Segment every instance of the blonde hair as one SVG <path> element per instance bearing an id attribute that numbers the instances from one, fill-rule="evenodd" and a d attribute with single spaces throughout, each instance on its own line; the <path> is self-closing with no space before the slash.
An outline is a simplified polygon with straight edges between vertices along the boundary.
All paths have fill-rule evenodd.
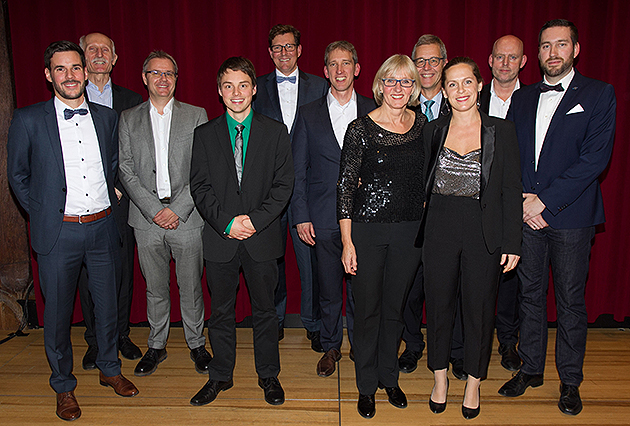
<path id="1" fill-rule="evenodd" d="M 415 81 L 411 95 L 408 102 L 409 107 L 418 105 L 421 88 L 419 83 L 420 77 L 417 68 L 408 56 L 401 54 L 397 54 L 388 58 L 380 67 L 375 76 L 372 87 L 375 102 L 380 106 L 383 102 L 383 84 L 382 79 L 392 77 L 397 74 L 402 74 Z"/>

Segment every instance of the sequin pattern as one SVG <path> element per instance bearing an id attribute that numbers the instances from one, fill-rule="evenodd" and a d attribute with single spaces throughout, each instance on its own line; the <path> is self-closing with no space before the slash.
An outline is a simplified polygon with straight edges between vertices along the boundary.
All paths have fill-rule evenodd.
<path id="1" fill-rule="evenodd" d="M 416 114 L 415 122 L 411 129 L 403 134 L 392 133 L 380 127 L 368 116 L 359 118 L 350 124 L 345 135 L 341 158 L 340 171 L 337 187 L 337 219 L 351 219 L 356 222 L 366 222 L 385 223 L 420 220 L 424 201 L 424 180 L 422 174 L 424 155 L 422 144 L 422 128 L 427 120 L 423 114 Z"/>
<path id="2" fill-rule="evenodd" d="M 432 192 L 435 194 L 457 196 L 478 199 L 480 195 L 481 157 L 481 149 L 474 150 L 462 156 L 444 146 L 439 155 Z"/>

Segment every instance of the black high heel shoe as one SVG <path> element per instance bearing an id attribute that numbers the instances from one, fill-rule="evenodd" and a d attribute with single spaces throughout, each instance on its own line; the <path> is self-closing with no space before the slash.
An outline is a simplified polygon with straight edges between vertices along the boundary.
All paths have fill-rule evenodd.
<path id="1" fill-rule="evenodd" d="M 473 419 L 479 415 L 480 411 L 480 386 L 478 387 L 478 391 L 479 405 L 475 408 L 469 408 L 463 405 L 463 401 L 462 404 L 462 414 L 464 418 L 468 420 Z M 464 392 L 464 398 L 466 392 L 467 384 L 466 385 Z"/>
<path id="2" fill-rule="evenodd" d="M 430 395 L 429 404 L 429 406 L 431 411 L 436 414 L 439 414 L 445 411 L 445 410 L 447 403 L 446 401 L 442 403 L 437 403 L 432 400 Z M 447 392 L 448 394 L 449 381 L 447 377 Z"/>

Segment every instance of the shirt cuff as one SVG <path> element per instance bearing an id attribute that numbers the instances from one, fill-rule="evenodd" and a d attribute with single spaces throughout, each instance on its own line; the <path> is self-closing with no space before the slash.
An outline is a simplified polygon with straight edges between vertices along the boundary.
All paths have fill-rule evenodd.
<path id="1" fill-rule="evenodd" d="M 227 226 L 224 232 L 225 234 L 229 235 L 230 231 L 231 231 L 231 227 L 233 223 L 235 218 L 233 218 Z"/>

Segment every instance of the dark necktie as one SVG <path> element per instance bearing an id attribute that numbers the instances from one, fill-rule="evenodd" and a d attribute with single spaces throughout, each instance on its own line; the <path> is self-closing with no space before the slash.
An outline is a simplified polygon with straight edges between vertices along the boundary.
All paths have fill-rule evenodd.
<path id="1" fill-rule="evenodd" d="M 238 124 L 236 127 L 237 133 L 235 137 L 234 158 L 237 175 L 238 182 L 240 186 L 242 177 L 243 167 L 243 136 L 242 132 L 245 127 L 243 124 Z"/>
<path id="2" fill-rule="evenodd" d="M 75 114 L 83 115 L 87 115 L 88 111 L 84 108 L 78 109 L 75 110 L 66 108 L 64 111 L 64 118 L 67 120 L 71 119 Z"/>
<path id="3" fill-rule="evenodd" d="M 545 83 L 541 83 L 540 89 L 541 93 L 545 93 L 549 91 L 555 91 L 560 92 L 564 91 L 563 87 L 562 87 L 561 83 L 559 83 L 553 86 L 549 85 Z"/>
<path id="4" fill-rule="evenodd" d="M 432 106 L 435 102 L 434 100 L 428 100 L 424 102 L 425 108 L 426 106 L 425 114 L 429 122 L 433 120 L 434 118 L 434 116 L 431 108 Z"/>
<path id="5" fill-rule="evenodd" d="M 286 76 L 277 76 L 277 83 L 281 83 L 285 81 L 287 81 L 293 84 L 297 83 L 296 82 L 296 76 L 284 77 Z"/>

